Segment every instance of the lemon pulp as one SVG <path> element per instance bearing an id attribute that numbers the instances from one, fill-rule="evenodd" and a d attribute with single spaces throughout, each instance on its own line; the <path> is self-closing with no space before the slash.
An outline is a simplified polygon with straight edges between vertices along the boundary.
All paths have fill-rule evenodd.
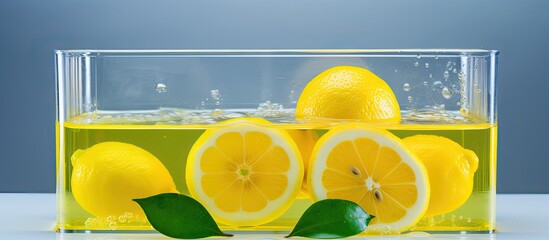
<path id="1" fill-rule="evenodd" d="M 264 120 L 245 120 L 232 120 L 224 124 L 219 128 L 207 130 L 196 142 L 190 151 L 187 163 L 186 178 L 190 194 L 205 205 L 216 220 L 227 225 L 246 226 L 263 224 L 272 221 L 284 213 L 290 206 L 299 192 L 303 176 L 303 166 L 298 148 L 286 131 L 258 126 L 258 123 L 269 123 Z"/>
<path id="2" fill-rule="evenodd" d="M 367 212 L 375 216 L 368 228 L 368 232 L 379 233 L 397 233 L 406 230 L 418 222 L 426 211 L 429 198 L 429 186 L 426 170 L 416 157 L 406 149 L 398 138 L 387 131 L 368 127 L 362 124 L 352 123 L 336 127 L 320 138 L 313 151 L 309 168 L 308 182 L 309 188 L 316 200 L 330 198 L 351 200 L 358 204 Z"/>

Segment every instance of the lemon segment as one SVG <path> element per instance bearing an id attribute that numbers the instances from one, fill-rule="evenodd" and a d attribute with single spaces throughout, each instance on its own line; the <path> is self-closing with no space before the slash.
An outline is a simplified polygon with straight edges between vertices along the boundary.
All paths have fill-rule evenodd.
<path id="1" fill-rule="evenodd" d="M 305 87 L 298 100 L 296 108 L 296 117 L 300 119 L 317 118 L 340 119 L 358 119 L 371 122 L 399 122 L 401 118 L 400 108 L 395 95 L 392 90 L 386 82 L 368 70 L 360 67 L 350 66 L 336 66 L 324 71 L 312 79 Z"/>
<path id="2" fill-rule="evenodd" d="M 147 151 L 134 145 L 120 142 L 103 142 L 84 150 L 78 150 L 72 155 L 71 160 L 73 167 L 71 181 L 72 192 L 79 205 L 88 212 L 98 217 L 119 216 L 127 212 L 137 214 L 144 215 L 142 209 L 132 199 L 148 197 L 162 193 L 179 193 L 169 172 L 162 163 L 153 155 Z"/>
<path id="3" fill-rule="evenodd" d="M 335 127 L 319 139 L 313 151 L 309 168 L 308 180 L 309 190 L 315 200 L 319 200 L 329 198 L 351 200 L 357 203 L 367 212 L 375 216 L 367 230 L 370 233 L 381 233 L 386 234 L 402 232 L 410 228 L 420 220 L 427 208 L 429 199 L 429 186 L 427 172 L 419 160 L 408 150 L 404 146 L 400 139 L 385 130 L 371 128 L 363 124 L 357 123 L 350 123 Z"/>
<path id="4" fill-rule="evenodd" d="M 290 206 L 299 192 L 303 176 L 303 166 L 299 151 L 296 145 L 285 131 L 260 126 L 257 124 L 270 123 L 266 120 L 250 119 L 240 119 L 227 121 L 217 128 L 207 130 L 195 143 L 191 149 L 187 160 L 186 179 L 190 194 L 204 205 L 216 220 L 224 224 L 240 226 L 253 226 L 262 224 L 272 221 L 284 213 Z"/>
<path id="5" fill-rule="evenodd" d="M 417 135 L 405 138 L 403 140 L 410 150 L 416 154 L 423 163 L 428 171 L 431 190 L 430 201 L 429 206 L 425 215 L 432 216 L 450 212 L 458 208 L 465 203 L 473 191 L 474 175 L 478 167 L 479 160 L 476 154 L 472 151 L 464 148 L 456 142 L 444 137 L 433 135 Z"/>

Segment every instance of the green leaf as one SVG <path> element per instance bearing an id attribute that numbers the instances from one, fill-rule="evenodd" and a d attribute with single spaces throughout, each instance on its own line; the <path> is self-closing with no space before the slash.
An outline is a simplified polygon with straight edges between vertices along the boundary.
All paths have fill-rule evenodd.
<path id="1" fill-rule="evenodd" d="M 149 221 L 154 228 L 161 233 L 169 237 L 190 239 L 191 238 L 202 238 L 212 236 L 231 236 L 233 235 L 223 233 L 219 228 L 212 217 L 202 205 L 191 197 L 174 193 L 165 193 L 141 199 L 134 199 L 141 207 L 144 211 Z"/>
<path id="2" fill-rule="evenodd" d="M 355 235 L 365 230 L 370 221 L 370 220 L 375 217 L 368 214 L 358 205 L 351 201 L 336 199 L 327 199 L 316 202 L 305 211 L 292 231 L 287 237 L 297 236 L 313 238 L 320 238 L 324 239 L 331 238 L 342 238 Z"/>

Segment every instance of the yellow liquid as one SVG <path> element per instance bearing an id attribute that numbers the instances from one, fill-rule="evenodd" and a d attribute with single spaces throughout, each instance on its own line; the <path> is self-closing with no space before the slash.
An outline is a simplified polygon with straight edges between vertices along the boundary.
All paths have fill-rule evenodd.
<path id="1" fill-rule="evenodd" d="M 166 167 L 170 172 L 177 186 L 178 192 L 189 195 L 185 181 L 185 171 L 187 155 L 190 149 L 199 136 L 207 129 L 216 127 L 212 125 L 113 125 L 65 123 L 61 126 L 58 122 L 58 157 L 63 158 L 58 161 L 58 174 L 60 174 L 58 186 L 58 227 L 64 231 L 79 230 L 152 230 L 145 217 L 132 215 L 114 216 L 107 218 L 96 218 L 88 213 L 78 205 L 72 194 L 70 181 L 72 168 L 70 160 L 71 155 L 78 149 L 85 149 L 102 142 L 113 141 L 128 143 L 141 147 L 156 156 Z M 479 168 L 475 174 L 473 191 L 467 202 L 453 212 L 428 218 L 424 218 L 414 227 L 409 230 L 434 232 L 441 231 L 454 231 L 489 232 L 495 229 L 495 193 L 497 126 L 492 124 L 454 124 L 438 125 L 416 124 L 400 124 L 396 125 L 377 125 L 390 131 L 397 136 L 402 138 L 419 134 L 428 134 L 446 137 L 475 152 L 479 158 Z M 247 230 L 288 231 L 292 229 L 301 215 L 312 202 L 308 199 L 296 199 L 293 205 L 279 218 L 269 223 L 260 226 L 250 227 L 236 227 L 219 225 L 223 230 Z M 327 131 L 327 125 L 283 124 L 272 124 L 272 128 L 293 129 L 305 129 L 317 132 L 320 136 Z"/>

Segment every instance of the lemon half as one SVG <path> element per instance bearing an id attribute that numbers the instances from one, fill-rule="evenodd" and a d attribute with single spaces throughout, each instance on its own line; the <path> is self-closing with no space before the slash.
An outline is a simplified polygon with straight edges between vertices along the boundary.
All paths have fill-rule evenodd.
<path id="1" fill-rule="evenodd" d="M 260 119 L 234 119 L 222 123 L 219 127 L 206 130 L 196 142 L 191 149 L 187 160 L 186 179 L 190 194 L 204 205 L 216 220 L 224 224 L 240 226 L 253 226 L 262 224 L 272 221 L 281 215 L 290 207 L 300 190 L 303 176 L 303 166 L 298 148 L 286 131 L 259 126 L 270 122 Z"/>
<path id="2" fill-rule="evenodd" d="M 308 179 L 309 190 L 315 200 L 319 200 L 328 198 L 349 200 L 357 203 L 367 212 L 375 216 L 367 228 L 367 232 L 389 234 L 402 232 L 416 224 L 421 218 L 427 209 L 429 198 L 429 185 L 427 171 L 415 155 L 405 148 L 401 140 L 386 130 L 372 128 L 360 123 L 350 123 L 335 127 L 319 139 L 313 151 L 309 168 Z"/>

